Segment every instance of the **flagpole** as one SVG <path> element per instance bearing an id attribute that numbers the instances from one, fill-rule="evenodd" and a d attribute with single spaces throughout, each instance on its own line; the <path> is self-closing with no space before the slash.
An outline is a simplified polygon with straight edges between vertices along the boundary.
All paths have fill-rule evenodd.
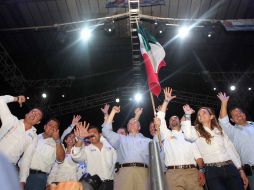
<path id="1" fill-rule="evenodd" d="M 154 100 L 152 92 L 151 92 L 149 88 L 150 94 L 150 96 L 152 104 L 153 109 L 154 117 L 156 117 L 156 113 Z M 160 126 L 157 130 L 157 133 L 160 146 L 161 146 L 162 142 L 161 139 Z"/>

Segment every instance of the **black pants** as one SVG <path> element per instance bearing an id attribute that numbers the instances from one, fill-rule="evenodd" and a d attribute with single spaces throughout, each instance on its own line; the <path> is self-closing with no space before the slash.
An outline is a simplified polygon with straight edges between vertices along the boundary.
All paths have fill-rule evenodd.
<path id="1" fill-rule="evenodd" d="M 222 166 L 223 167 L 210 166 L 206 167 L 206 177 L 207 185 L 209 190 L 244 190 L 244 187 L 243 182 L 240 176 L 240 174 L 236 167 L 232 164 L 228 164 L 230 165 Z"/>
<path id="2" fill-rule="evenodd" d="M 106 181 L 102 182 L 102 183 L 99 188 L 98 190 L 113 190 L 113 180 L 109 180 L 111 181 Z"/>

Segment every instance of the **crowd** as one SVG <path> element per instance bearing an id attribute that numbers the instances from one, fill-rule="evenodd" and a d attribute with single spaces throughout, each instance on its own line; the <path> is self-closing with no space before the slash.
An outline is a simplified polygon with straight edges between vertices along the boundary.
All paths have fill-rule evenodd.
<path id="1" fill-rule="evenodd" d="M 165 118 L 167 110 L 170 112 L 169 102 L 177 97 L 172 96 L 172 89 L 164 88 L 164 100 L 148 127 L 153 139 L 148 138 L 140 133 L 141 126 L 139 119 L 143 113 L 143 108 L 135 108 L 134 117 L 129 119 L 126 129 L 122 126 L 114 133 L 112 125 L 114 119 L 120 111 L 120 106 L 114 106 L 109 113 L 110 106 L 106 104 L 101 110 L 104 115 L 104 123 L 100 127 L 92 125 L 82 119 L 80 115 L 74 115 L 71 123 L 60 136 L 59 132 L 60 122 L 55 118 L 50 118 L 44 125 L 44 132 L 37 135 L 35 126 L 40 123 L 44 115 L 40 108 L 35 108 L 29 111 L 21 121 L 11 113 L 7 104 L 11 102 L 18 102 L 21 106 L 27 99 L 23 96 L 14 97 L 8 95 L 0 96 L 0 117 L 2 124 L 0 131 L 0 182 L 3 190 L 82 190 L 147 190 L 151 189 L 149 174 L 149 142 L 154 141 L 158 142 L 160 149 L 160 154 L 166 185 L 169 190 L 200 190 L 204 189 L 215 190 L 242 190 L 247 189 L 254 190 L 254 123 L 247 121 L 246 116 L 241 108 L 235 107 L 228 111 L 229 96 L 224 93 L 218 93 L 218 98 L 221 103 L 221 107 L 218 120 L 212 108 L 202 106 L 197 112 L 195 121 L 192 126 L 191 116 L 195 111 L 188 105 L 183 106 L 184 115 L 180 118 L 172 115 L 167 122 Z"/>

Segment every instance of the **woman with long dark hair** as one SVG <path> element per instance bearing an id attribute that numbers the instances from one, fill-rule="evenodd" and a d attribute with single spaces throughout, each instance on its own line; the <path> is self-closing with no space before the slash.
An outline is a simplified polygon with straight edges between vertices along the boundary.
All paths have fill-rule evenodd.
<path id="1" fill-rule="evenodd" d="M 220 125 L 219 125 L 214 112 L 211 108 L 207 107 L 203 107 L 198 110 L 197 117 L 195 123 L 195 127 L 191 126 L 190 115 L 195 112 L 188 106 L 190 105 L 185 105 L 183 108 L 185 112 L 185 116 L 182 122 L 182 127 L 186 139 L 191 141 L 195 141 L 206 165 L 206 177 L 207 183 L 209 190 L 242 190 L 246 188 L 248 184 L 248 180 L 241 166 L 241 162 L 239 156 L 234 147 L 232 143 L 224 132 Z"/>

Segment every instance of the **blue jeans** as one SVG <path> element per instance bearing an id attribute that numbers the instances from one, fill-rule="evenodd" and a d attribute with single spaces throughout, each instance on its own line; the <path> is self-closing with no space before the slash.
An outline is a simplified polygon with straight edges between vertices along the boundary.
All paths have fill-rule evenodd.
<path id="1" fill-rule="evenodd" d="M 244 190 L 244 186 L 239 172 L 236 167 L 232 164 L 231 164 L 220 167 L 212 166 L 210 166 L 206 167 L 206 177 L 207 185 L 209 190 Z"/>
<path id="2" fill-rule="evenodd" d="M 47 174 L 43 173 L 38 173 L 32 174 L 30 173 L 27 179 L 26 185 L 25 186 L 25 190 L 44 190 L 46 186 L 47 178 Z"/>

